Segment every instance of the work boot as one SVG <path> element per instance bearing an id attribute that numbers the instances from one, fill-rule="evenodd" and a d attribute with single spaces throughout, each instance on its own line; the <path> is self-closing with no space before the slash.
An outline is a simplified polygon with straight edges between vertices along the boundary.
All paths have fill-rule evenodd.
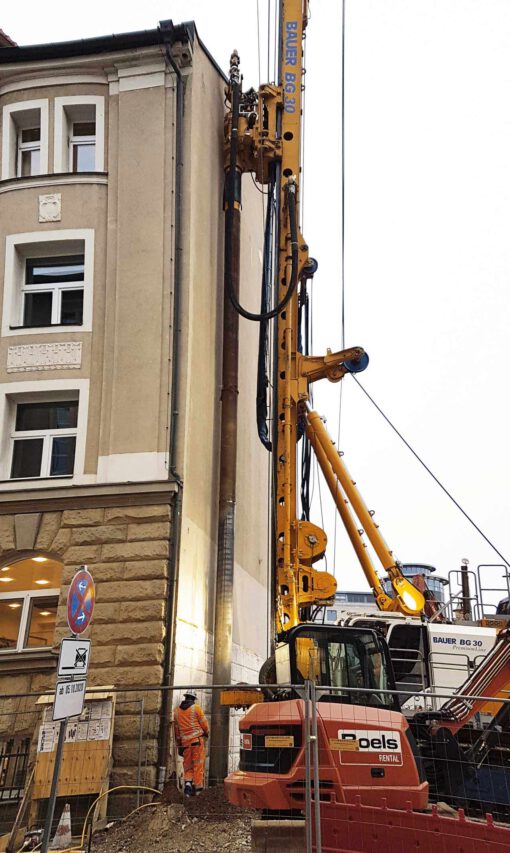
<path id="1" fill-rule="evenodd" d="M 193 795 L 194 791 L 193 790 L 193 785 L 191 781 L 186 781 L 184 787 L 184 795 L 185 797 L 189 797 Z"/>

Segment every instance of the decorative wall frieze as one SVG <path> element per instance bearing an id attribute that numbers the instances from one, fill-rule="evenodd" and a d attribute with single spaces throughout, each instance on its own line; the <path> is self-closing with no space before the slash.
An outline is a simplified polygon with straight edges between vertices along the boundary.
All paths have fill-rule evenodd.
<path id="1" fill-rule="evenodd" d="M 60 343 L 49 343 L 12 346 L 8 347 L 7 368 L 7 373 L 52 370 L 79 369 L 81 365 L 82 353 L 82 342 L 62 342 Z"/>

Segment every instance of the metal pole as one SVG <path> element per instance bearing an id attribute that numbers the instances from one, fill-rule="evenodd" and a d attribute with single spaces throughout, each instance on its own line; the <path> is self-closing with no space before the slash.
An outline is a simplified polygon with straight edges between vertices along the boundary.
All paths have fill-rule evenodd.
<path id="1" fill-rule="evenodd" d="M 471 620 L 470 586 L 469 581 L 469 572 L 468 567 L 469 563 L 469 559 L 462 559 L 461 570 L 462 601 L 462 611 L 464 619 Z"/>
<path id="2" fill-rule="evenodd" d="M 311 681 L 312 717 L 312 744 L 314 771 L 314 801 L 315 823 L 315 847 L 316 853 L 322 853 L 321 834 L 320 792 L 319 757 L 319 751 L 316 698 L 315 684 Z"/>
<path id="3" fill-rule="evenodd" d="M 213 669 L 213 685 L 231 682 L 233 601 L 237 450 L 238 372 L 239 348 L 239 316 L 229 296 L 231 290 L 238 299 L 240 283 L 240 245 L 241 227 L 240 208 L 241 176 L 237 167 L 237 129 L 241 90 L 238 55 L 234 53 L 231 58 L 230 76 L 232 95 L 232 119 L 230 157 L 225 170 L 225 188 L 226 192 L 223 329 L 220 454 L 216 585 L 215 602 Z M 228 771 L 229 733 L 230 709 L 220 703 L 220 691 L 214 689 L 212 699 L 209 778 L 212 784 L 222 783 Z"/>
<path id="4" fill-rule="evenodd" d="M 305 740 L 305 810 L 306 832 L 306 853 L 312 853 L 312 819 L 311 796 L 311 771 L 310 748 L 310 682 L 305 679 L 305 726 L 304 730 Z"/>
<path id="5" fill-rule="evenodd" d="M 45 823 L 43 836 L 41 844 L 41 853 L 47 853 L 50 839 L 51 830 L 55 809 L 58 783 L 61 763 L 65 739 L 65 735 L 67 724 L 67 717 L 60 722 L 60 727 L 51 787 Z"/>

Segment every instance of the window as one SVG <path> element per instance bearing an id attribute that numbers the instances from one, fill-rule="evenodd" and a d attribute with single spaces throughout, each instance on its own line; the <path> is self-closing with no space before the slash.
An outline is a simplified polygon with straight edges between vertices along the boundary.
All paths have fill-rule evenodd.
<path id="1" fill-rule="evenodd" d="M 70 171 L 75 172 L 95 171 L 96 126 L 95 121 L 86 122 L 74 122 L 72 125 L 72 133 L 70 137 Z"/>
<path id="2" fill-rule="evenodd" d="M 3 109 L 2 136 L 2 166 L 1 175 L 2 179 L 29 177 L 48 173 L 48 100 L 32 100 L 6 105 Z"/>
<path id="3" fill-rule="evenodd" d="M 62 568 L 58 562 L 46 557 L 38 556 L 20 561 L 0 569 L 0 655 L 7 652 L 20 652 L 30 650 L 51 648 L 53 644 Z"/>
<path id="4" fill-rule="evenodd" d="M 72 475 L 74 471 L 78 412 L 78 400 L 25 403 L 17 403 L 14 430 L 12 434 L 12 447 L 11 479 L 33 478 Z"/>
<path id="5" fill-rule="evenodd" d="M 22 798 L 24 789 L 30 753 L 30 737 L 15 737 L 0 741 L 0 802 L 9 801 L 17 801 Z"/>
<path id="6" fill-rule="evenodd" d="M 2 336 L 33 334 L 34 329 L 49 333 L 62 331 L 62 327 L 70 331 L 92 331 L 92 319 L 94 272 L 94 229 L 64 229 L 8 235 L 6 239 L 2 326 Z"/>
<path id="7" fill-rule="evenodd" d="M 54 172 L 72 172 L 76 173 L 100 171 L 104 170 L 104 97 L 88 95 L 59 97 L 55 99 L 54 158 Z"/>
<path id="8" fill-rule="evenodd" d="M 26 259 L 25 278 L 22 290 L 22 327 L 41 327 L 53 325 L 83 325 L 83 301 L 84 255 Z"/>
<path id="9" fill-rule="evenodd" d="M 41 133 L 40 127 L 32 127 L 34 128 L 20 129 L 18 136 L 18 142 L 17 147 L 18 151 L 17 162 L 17 176 L 28 176 L 40 174 L 40 155 Z"/>

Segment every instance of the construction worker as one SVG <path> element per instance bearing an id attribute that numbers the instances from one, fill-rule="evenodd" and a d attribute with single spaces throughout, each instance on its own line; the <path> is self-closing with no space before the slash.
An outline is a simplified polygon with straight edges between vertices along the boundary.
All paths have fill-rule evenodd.
<path id="1" fill-rule="evenodd" d="M 199 795 L 204 788 L 205 756 L 205 740 L 209 735 L 209 726 L 203 710 L 196 702 L 197 695 L 192 689 L 184 693 L 184 699 L 174 711 L 175 736 L 180 755 L 184 758 L 184 796 Z"/>

